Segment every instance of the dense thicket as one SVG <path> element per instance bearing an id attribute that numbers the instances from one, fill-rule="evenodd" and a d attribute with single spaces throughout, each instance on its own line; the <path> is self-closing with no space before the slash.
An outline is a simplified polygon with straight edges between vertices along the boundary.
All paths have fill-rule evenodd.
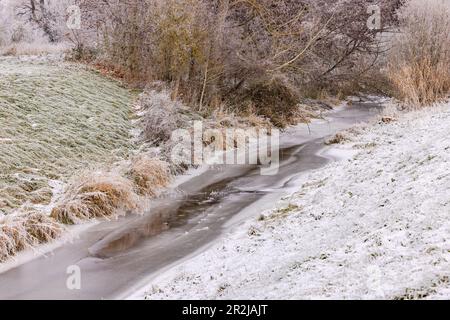
<path id="1" fill-rule="evenodd" d="M 75 48 L 71 58 L 90 60 L 141 88 L 160 80 L 172 91 L 172 98 L 178 98 L 198 111 L 208 113 L 224 107 L 242 113 L 262 115 L 281 125 L 297 120 L 298 104 L 301 98 L 320 98 L 328 94 L 343 96 L 364 91 L 393 95 L 409 104 L 424 105 L 446 97 L 450 87 L 449 18 L 449 2 L 437 0 L 228 0 L 97 0 L 0 0 L 0 47 L 10 44 L 11 48 L 0 51 L 17 55 L 29 47 L 19 50 L 22 42 L 34 44 L 29 49 L 36 49 L 42 39 L 51 43 L 70 40 Z M 71 3 L 81 7 L 82 24 L 79 30 L 67 29 L 68 7 Z M 375 29 L 368 26 L 373 14 L 372 5 L 378 6 L 380 23 Z"/>
<path id="2" fill-rule="evenodd" d="M 182 0 L 138 0 L 130 1 L 108 0 L 98 1 L 86 0 L 80 2 L 85 18 L 90 23 L 74 34 L 78 44 L 78 53 L 80 57 L 87 52 L 86 47 L 94 45 L 104 64 L 139 84 L 145 84 L 155 80 L 162 80 L 168 83 L 176 96 L 200 110 L 217 108 L 224 104 L 237 108 L 241 112 L 251 111 L 271 118 L 281 124 L 292 117 L 299 96 L 319 96 L 322 92 L 345 93 L 360 90 L 369 71 L 378 69 L 377 60 L 384 47 L 380 38 L 395 22 L 395 13 L 400 1 L 384 0 L 376 1 L 381 10 L 381 27 L 374 30 L 368 28 L 367 23 L 371 13 L 367 10 L 371 2 L 359 0 Z"/>

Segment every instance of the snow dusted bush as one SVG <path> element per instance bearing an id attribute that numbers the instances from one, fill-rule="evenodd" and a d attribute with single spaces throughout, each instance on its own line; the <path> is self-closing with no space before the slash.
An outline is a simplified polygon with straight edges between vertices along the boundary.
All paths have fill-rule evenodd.
<path id="1" fill-rule="evenodd" d="M 450 89 L 450 2 L 442 0 L 410 0 L 399 10 L 400 28 L 400 34 L 393 38 L 393 47 L 390 59 L 389 75 L 396 91 L 397 97 L 406 102 L 415 106 L 426 105 L 446 97 Z"/>
<path id="2" fill-rule="evenodd" d="M 142 128 L 142 138 L 147 142 L 157 145 L 167 141 L 171 138 L 172 132 L 182 126 L 183 120 L 181 114 L 182 110 L 186 110 L 186 107 L 182 103 L 177 100 L 172 100 L 168 91 L 164 90 L 158 91 L 152 89 L 141 94 L 138 104 L 138 112 L 141 116 L 140 120 Z"/>

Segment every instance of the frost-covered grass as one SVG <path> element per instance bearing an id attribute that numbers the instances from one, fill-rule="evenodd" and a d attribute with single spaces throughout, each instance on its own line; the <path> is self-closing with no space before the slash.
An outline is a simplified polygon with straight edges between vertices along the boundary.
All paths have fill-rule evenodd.
<path id="1" fill-rule="evenodd" d="M 450 298 L 450 104 L 443 106 L 392 117 L 389 121 L 381 121 L 375 125 L 361 126 L 343 133 L 348 141 L 340 141 L 339 148 L 358 150 L 354 158 L 332 163 L 321 169 L 304 174 L 298 180 L 298 191 L 282 200 L 277 208 L 247 221 L 203 253 L 173 268 L 150 283 L 146 299 L 265 299 L 269 298 L 280 299 L 351 299 L 384 298 L 391 299 Z"/>
<path id="2" fill-rule="evenodd" d="M 139 198 L 134 191 L 133 182 L 116 173 L 103 171 L 88 171 L 73 178 L 69 183 L 64 193 L 53 208 L 51 214 L 52 218 L 65 224 L 78 224 L 91 219 L 100 218 L 110 218 L 131 211 L 137 211 L 140 203 Z"/>
<path id="3" fill-rule="evenodd" d="M 75 171 L 98 163 L 111 162 L 127 154 L 131 146 L 130 138 L 131 124 L 131 94 L 117 83 L 106 79 L 81 67 L 61 62 L 51 62 L 41 59 L 0 57 L 0 214 L 8 214 L 26 205 L 48 205 L 59 181 L 66 182 Z"/>
<path id="4" fill-rule="evenodd" d="M 10 257 L 25 249 L 32 248 L 40 244 L 48 242 L 57 238 L 64 232 L 64 227 L 59 224 L 45 214 L 40 212 L 28 212 L 27 214 L 15 215 L 11 215 L 1 218 L 0 219 L 0 263 L 4 262 Z"/>
<path id="5" fill-rule="evenodd" d="M 139 194 L 145 196 L 150 196 L 152 197 L 157 196 L 162 189 L 169 185 L 171 178 L 170 168 L 168 163 L 145 155 L 138 156 L 132 163 L 128 174 L 129 178 L 133 181 Z"/>
<path id="6" fill-rule="evenodd" d="M 146 157 L 139 140 L 133 138 L 137 116 L 132 107 L 132 94 L 117 83 L 79 65 L 66 63 L 58 55 L 48 56 L 0 57 L 0 264 L 19 252 L 59 238 L 64 233 L 66 224 L 79 224 L 91 219 L 113 218 L 131 211 L 137 213 L 145 210 L 146 198 L 154 196 L 170 182 L 169 164 L 154 158 Z"/>

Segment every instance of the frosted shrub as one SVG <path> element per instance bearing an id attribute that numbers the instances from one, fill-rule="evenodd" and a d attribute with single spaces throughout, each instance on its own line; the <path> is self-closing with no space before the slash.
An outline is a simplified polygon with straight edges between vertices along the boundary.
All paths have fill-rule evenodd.
<path id="1" fill-rule="evenodd" d="M 182 120 L 180 113 L 185 108 L 182 103 L 176 100 L 172 100 L 169 93 L 165 90 L 159 91 L 151 90 L 141 95 L 138 104 L 139 111 L 141 114 L 141 122 L 143 130 L 142 135 L 143 140 L 158 145 L 169 140 L 173 131 L 180 127 Z"/>

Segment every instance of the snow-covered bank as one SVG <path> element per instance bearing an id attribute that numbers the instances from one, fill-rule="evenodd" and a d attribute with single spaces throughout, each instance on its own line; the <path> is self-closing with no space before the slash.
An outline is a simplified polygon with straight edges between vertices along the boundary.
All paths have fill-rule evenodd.
<path id="1" fill-rule="evenodd" d="M 152 281 L 147 298 L 152 299 L 179 298 L 183 299 L 222 298 L 260 299 L 359 298 L 450 298 L 450 220 L 450 104 L 443 106 L 401 115 L 395 122 L 386 121 L 370 126 L 360 126 L 343 134 L 349 140 L 337 147 L 346 150 L 354 149 L 359 152 L 350 159 L 332 163 L 323 168 L 303 175 L 299 181 L 298 191 L 282 201 L 276 209 L 253 218 L 202 254 L 171 269 Z"/>

